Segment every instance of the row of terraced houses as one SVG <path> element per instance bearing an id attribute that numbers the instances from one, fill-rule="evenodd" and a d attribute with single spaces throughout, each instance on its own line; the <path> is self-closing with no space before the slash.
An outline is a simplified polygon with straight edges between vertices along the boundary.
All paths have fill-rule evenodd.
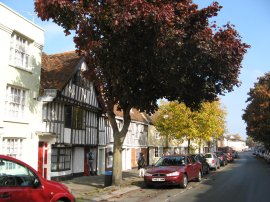
<path id="1" fill-rule="evenodd" d="M 94 167 L 97 174 L 102 174 L 107 170 L 112 168 L 113 158 L 112 154 L 113 148 L 113 141 L 112 130 L 106 116 L 102 112 L 93 83 L 82 76 L 82 72 L 88 68 L 83 57 L 79 57 L 74 51 L 51 55 L 47 55 L 42 52 L 44 41 L 44 30 L 0 2 L 0 28 L 1 52 L 0 85 L 0 153 L 20 159 L 29 164 L 41 173 L 46 179 L 57 179 L 82 175 L 88 175 L 87 154 L 90 150 L 95 154 L 95 160 Z M 152 164 L 165 152 L 187 153 L 187 142 L 169 141 L 159 135 L 152 123 L 151 117 L 134 109 L 130 111 L 132 121 L 123 145 L 122 158 L 122 169 L 126 170 L 137 167 L 136 159 L 141 151 L 146 155 L 148 164 Z M 119 128 L 122 123 L 122 113 L 115 110 Z"/>

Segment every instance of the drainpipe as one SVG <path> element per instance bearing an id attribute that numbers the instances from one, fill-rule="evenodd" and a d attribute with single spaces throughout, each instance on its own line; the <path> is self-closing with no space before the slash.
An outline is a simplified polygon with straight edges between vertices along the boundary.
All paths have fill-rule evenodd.
<path id="1" fill-rule="evenodd" d="M 98 169 L 97 171 L 98 167 L 98 158 L 99 154 L 98 156 L 99 150 L 99 128 L 100 128 L 99 124 L 100 120 L 99 122 L 101 116 L 100 115 L 98 112 L 97 117 L 97 142 L 96 149 L 97 147 L 96 158 L 96 169 L 95 167 L 96 171 L 96 174 L 98 174 Z"/>

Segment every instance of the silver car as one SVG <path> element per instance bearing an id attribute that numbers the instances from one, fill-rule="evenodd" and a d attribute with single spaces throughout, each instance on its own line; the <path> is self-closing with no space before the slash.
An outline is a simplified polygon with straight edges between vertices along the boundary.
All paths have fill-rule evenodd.
<path id="1" fill-rule="evenodd" d="M 210 168 L 216 170 L 220 168 L 220 161 L 216 154 L 214 153 L 205 153 L 204 155 L 208 164 L 209 164 Z"/>

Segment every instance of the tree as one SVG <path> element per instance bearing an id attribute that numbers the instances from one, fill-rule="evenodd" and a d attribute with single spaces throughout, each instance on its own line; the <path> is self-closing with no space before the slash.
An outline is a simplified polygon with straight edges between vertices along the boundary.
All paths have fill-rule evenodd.
<path id="1" fill-rule="evenodd" d="M 251 88 L 248 94 L 248 96 L 249 96 L 247 100 L 248 104 L 246 108 L 242 117 L 244 121 L 245 121 L 247 125 L 246 129 L 247 131 L 247 135 L 252 138 L 253 138 L 254 141 L 259 141 L 264 143 L 266 147 L 270 148 L 270 72 L 266 74 L 258 79 L 258 82 L 254 84 L 254 88 Z"/>
<path id="2" fill-rule="evenodd" d="M 191 109 L 187 107 L 184 103 L 172 102 L 163 102 L 160 106 L 155 119 L 154 124 L 157 129 L 160 133 L 160 135 L 161 135 L 166 137 L 168 141 L 173 139 L 182 140 L 187 139 L 188 141 L 188 153 L 189 151 L 190 141 L 195 139 L 197 136 L 197 129 L 195 124 L 194 123 L 194 117 L 193 119 L 194 114 L 192 113 Z"/>
<path id="3" fill-rule="evenodd" d="M 251 148 L 255 146 L 256 144 L 253 139 L 253 138 L 249 136 L 250 137 L 247 137 L 246 141 L 246 145 Z"/>
<path id="4" fill-rule="evenodd" d="M 183 103 L 173 102 L 168 103 L 164 102 L 160 105 L 154 124 L 161 135 L 166 136 L 170 139 L 179 139 L 181 140 L 186 139 L 190 141 L 197 141 L 200 147 L 203 141 L 207 141 L 207 142 L 218 138 L 224 134 L 225 128 L 225 121 L 226 111 L 223 109 L 218 101 L 212 102 L 204 102 L 199 110 L 195 110 L 193 111 L 189 108 Z"/>
<path id="5" fill-rule="evenodd" d="M 198 106 L 201 101 L 208 100 L 215 100 L 217 95 L 232 91 L 234 86 L 239 86 L 238 74 L 239 75 L 244 54 L 249 46 L 241 41 L 241 37 L 232 25 L 228 24 L 223 27 L 217 27 L 215 23 L 209 24 L 209 19 L 218 14 L 221 6 L 216 2 L 206 8 L 200 9 L 190 0 L 118 0 L 35 0 L 35 9 L 39 17 L 43 20 L 51 20 L 64 28 L 66 34 L 75 29 L 74 41 L 79 54 L 85 55 L 90 70 L 84 74 L 94 82 L 99 93 L 100 101 L 113 129 L 114 143 L 113 184 L 120 185 L 122 181 L 121 158 L 122 145 L 129 127 L 130 121 L 130 108 L 136 108 L 141 111 L 152 113 L 158 108 L 157 100 L 161 98 L 183 102 L 194 108 Z M 120 131 L 117 126 L 113 109 L 113 105 L 117 105 L 119 110 L 123 111 L 124 124 Z"/>
<path id="6" fill-rule="evenodd" d="M 212 102 L 206 102 L 202 103 L 202 106 L 200 110 L 196 112 L 193 113 L 197 114 L 193 117 L 195 117 L 195 123 L 197 127 L 198 132 L 198 141 L 200 147 L 203 141 L 207 141 L 208 142 L 212 140 L 216 140 L 223 135 L 226 129 L 225 123 L 227 122 L 225 121 L 226 115 L 226 111 L 221 105 L 219 101 L 216 101 Z"/>

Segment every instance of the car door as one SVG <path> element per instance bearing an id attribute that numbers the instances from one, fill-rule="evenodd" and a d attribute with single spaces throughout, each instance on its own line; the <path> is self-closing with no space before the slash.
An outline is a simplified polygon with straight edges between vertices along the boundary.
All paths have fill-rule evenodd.
<path id="1" fill-rule="evenodd" d="M 194 167 L 194 163 L 190 157 L 191 156 L 187 156 L 187 171 L 189 180 L 190 180 L 194 178 L 194 172 L 195 174 Z"/>
<path id="2" fill-rule="evenodd" d="M 39 201 L 41 202 L 46 201 L 50 201 L 44 194 L 43 188 L 40 184 L 38 177 L 28 168 L 15 162 L 3 159 L 0 159 L 0 202 L 13 202 L 17 201 L 24 202 Z"/>
<path id="3" fill-rule="evenodd" d="M 200 172 L 200 167 L 201 163 L 198 161 L 192 156 L 190 156 L 193 166 L 193 176 L 195 179 L 198 175 L 198 172 Z"/>

